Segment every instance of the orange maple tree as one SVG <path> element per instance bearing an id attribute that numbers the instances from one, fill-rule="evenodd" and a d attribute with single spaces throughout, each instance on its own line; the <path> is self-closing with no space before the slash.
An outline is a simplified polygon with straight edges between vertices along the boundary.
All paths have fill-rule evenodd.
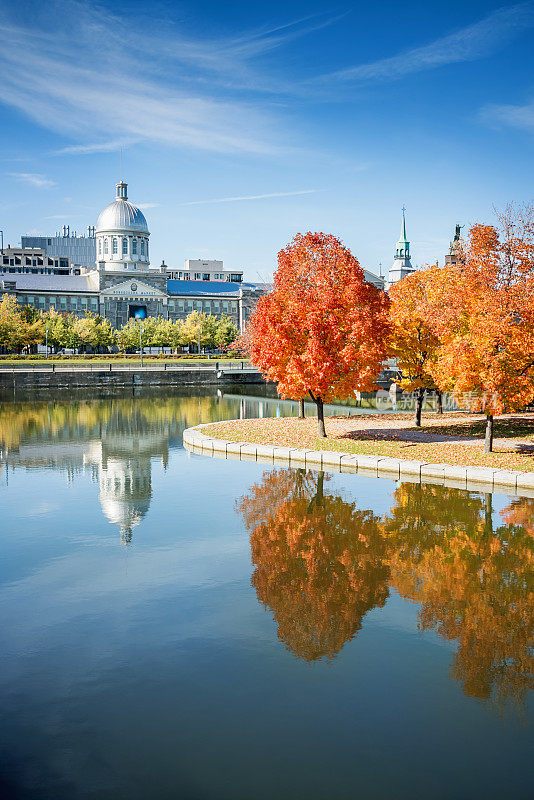
<path id="1" fill-rule="evenodd" d="M 433 300 L 436 301 L 436 286 L 440 285 L 440 267 L 432 266 L 414 272 L 392 286 L 389 291 L 391 306 L 390 310 L 391 328 L 388 351 L 388 355 L 396 360 L 397 368 L 401 374 L 401 389 L 416 393 L 415 425 L 420 427 L 423 400 L 425 389 L 437 390 L 441 400 L 441 394 L 430 369 L 431 364 L 435 361 L 440 342 L 431 321 L 433 310 L 430 300 L 430 292 L 433 288 Z"/>
<path id="2" fill-rule="evenodd" d="M 444 269 L 434 306 L 433 326 L 441 342 L 436 360 L 431 364 L 431 371 L 439 386 L 452 389 L 471 410 L 483 411 L 487 416 L 485 451 L 491 452 L 493 445 L 493 417 L 502 413 L 519 410 L 534 399 L 534 212 L 528 209 L 508 209 L 500 218 L 500 227 L 477 224 L 472 227 L 457 264 Z"/>
<path id="3" fill-rule="evenodd" d="M 385 293 L 366 281 L 356 258 L 334 235 L 309 232 L 297 235 L 278 255 L 278 267 L 274 277 L 274 290 L 260 300 L 248 328 L 252 361 L 268 379 L 276 382 L 281 396 L 300 400 L 309 395 L 317 407 L 319 435 L 325 438 L 323 403 L 352 395 L 355 390 L 373 390 L 385 354 L 387 334 L 389 329 L 388 312 L 389 301 Z"/>

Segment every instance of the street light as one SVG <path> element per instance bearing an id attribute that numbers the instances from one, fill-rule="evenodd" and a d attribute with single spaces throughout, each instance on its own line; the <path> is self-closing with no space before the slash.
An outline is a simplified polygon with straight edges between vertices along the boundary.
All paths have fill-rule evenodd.
<path id="1" fill-rule="evenodd" d="M 45 331 L 45 339 L 46 355 L 46 359 L 48 359 L 48 333 L 49 331 L 48 326 Z"/>
<path id="2" fill-rule="evenodd" d="M 140 325 L 139 335 L 140 341 L 140 345 L 141 363 L 141 367 L 143 367 L 143 355 L 142 336 L 143 332 L 144 334 L 144 329 L 142 325 Z"/>

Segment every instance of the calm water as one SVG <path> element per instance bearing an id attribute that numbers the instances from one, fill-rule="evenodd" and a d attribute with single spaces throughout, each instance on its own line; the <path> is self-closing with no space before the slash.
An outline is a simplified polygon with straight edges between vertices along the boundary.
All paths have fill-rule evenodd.
<path id="1" fill-rule="evenodd" d="M 289 413 L 290 407 L 265 398 L 159 393 L 146 397 L 54 399 L 0 403 L 0 463 L 1 553 L 0 792 L 1 798 L 131 800 L 211 800 L 421 798 L 531 798 L 533 782 L 533 623 L 534 501 L 354 476 L 330 475 L 187 455 L 180 440 L 184 427 L 213 419 Z"/>

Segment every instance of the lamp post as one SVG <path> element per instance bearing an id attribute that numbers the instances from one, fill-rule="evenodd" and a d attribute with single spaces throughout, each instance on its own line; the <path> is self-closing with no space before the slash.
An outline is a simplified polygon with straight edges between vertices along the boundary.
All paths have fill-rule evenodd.
<path id="1" fill-rule="evenodd" d="M 200 359 L 201 347 L 201 326 L 199 322 L 198 337 L 198 351 L 199 357 Z"/>
<path id="2" fill-rule="evenodd" d="M 45 339 L 46 355 L 46 359 L 48 359 L 48 333 L 49 331 L 48 326 L 45 331 Z"/>
<path id="3" fill-rule="evenodd" d="M 141 323 L 139 333 L 140 346 L 141 362 L 141 367 L 143 367 L 143 350 L 142 339 L 142 335 L 144 331 L 143 325 Z"/>

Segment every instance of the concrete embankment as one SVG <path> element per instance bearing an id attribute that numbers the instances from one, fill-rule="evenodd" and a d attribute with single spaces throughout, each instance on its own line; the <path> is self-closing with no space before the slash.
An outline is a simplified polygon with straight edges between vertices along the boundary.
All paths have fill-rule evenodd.
<path id="1" fill-rule="evenodd" d="M 207 385 L 222 386 L 230 384 L 265 384 L 264 379 L 260 373 L 251 368 L 235 369 L 214 368 L 210 367 L 192 368 L 152 366 L 142 367 L 121 367 L 113 365 L 89 368 L 81 367 L 56 366 L 48 368 L 30 368 L 0 369 L 0 388 L 43 389 L 47 388 L 106 387 L 141 386 L 184 386 Z"/>
<path id="2" fill-rule="evenodd" d="M 320 451 L 289 447 L 282 447 L 219 439 L 204 433 L 203 429 L 210 427 L 214 423 L 205 423 L 185 430 L 182 437 L 186 450 L 206 456 L 230 460 L 253 461 L 270 465 L 311 469 L 317 471 L 357 474 L 364 476 L 390 479 L 394 481 L 428 484 L 433 484 L 475 492 L 494 493 L 530 498 L 534 498 L 534 473 L 472 466 L 455 466 L 443 463 L 433 463 L 371 455 L 360 455 L 331 451 Z"/>

